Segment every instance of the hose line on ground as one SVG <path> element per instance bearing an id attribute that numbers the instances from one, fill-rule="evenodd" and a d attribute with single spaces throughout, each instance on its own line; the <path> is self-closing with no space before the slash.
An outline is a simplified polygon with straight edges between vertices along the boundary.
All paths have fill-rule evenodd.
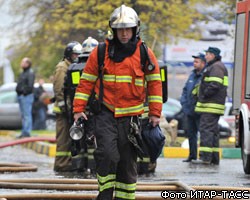
<path id="1" fill-rule="evenodd" d="M 7 172 L 20 172 L 33 171 L 37 171 L 37 166 L 30 164 L 13 163 L 0 163 L 0 173 Z"/>
<path id="2" fill-rule="evenodd" d="M 46 191 L 41 194 L 37 193 L 23 194 L 1 194 L 0 198 L 13 199 L 77 199 L 95 199 L 96 195 L 97 191 L 98 187 L 96 179 L 40 179 L 37 178 L 33 179 L 2 179 L 0 183 L 0 188 L 17 189 L 29 189 L 52 190 L 60 190 L 75 191 L 77 190 L 85 194 L 73 194 L 62 192 L 64 193 L 46 193 Z M 187 195 L 185 199 L 191 199 L 191 190 L 194 191 L 196 190 L 201 191 L 246 191 L 250 192 L 250 188 L 234 187 L 203 186 L 194 186 L 190 187 L 183 183 L 179 181 L 166 181 L 164 182 L 138 182 L 136 189 L 136 199 L 155 200 L 162 199 L 161 194 L 162 191 L 173 192 L 179 191 L 183 191 Z M 220 199 L 224 199 L 220 196 L 216 196 L 212 198 L 215 200 Z M 153 195 L 157 192 L 157 196 Z M 170 198 L 173 199 L 179 199 L 177 198 Z"/>
<path id="3" fill-rule="evenodd" d="M 96 199 L 97 195 L 98 194 L 78 194 L 52 193 L 39 193 L 33 194 L 35 193 L 31 193 L 29 194 L 10 194 L 4 195 L 0 194 L 0 199 L 1 197 L 2 196 L 8 200 L 15 199 L 20 199 L 24 200 L 29 199 L 35 200 L 33 199 L 50 199 L 48 200 L 57 199 L 64 200 L 68 199 L 72 200 L 73 199 L 82 199 L 92 200 Z M 148 194 L 146 195 L 136 194 L 135 200 L 161 200 L 163 199 L 159 193 L 156 197 L 156 195 Z M 224 198 L 220 197 L 214 197 L 213 200 L 221 200 Z M 194 198 L 190 198 L 187 194 L 186 200 L 190 200 Z M 181 198 L 176 198 L 172 197 L 171 199 L 179 199 Z M 201 199 L 208 199 L 206 198 L 198 198 Z"/>

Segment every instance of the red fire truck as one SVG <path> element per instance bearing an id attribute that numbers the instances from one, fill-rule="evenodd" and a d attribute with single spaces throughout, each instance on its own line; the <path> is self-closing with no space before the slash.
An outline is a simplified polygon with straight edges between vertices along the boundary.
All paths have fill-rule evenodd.
<path id="1" fill-rule="evenodd" d="M 244 172 L 247 174 L 250 174 L 250 0 L 243 0 L 237 2 L 236 24 L 235 45 L 235 53 L 234 60 L 235 62 L 233 80 L 233 108 L 236 120 L 235 129 L 236 127 L 236 147 L 240 147 L 242 156 Z"/>

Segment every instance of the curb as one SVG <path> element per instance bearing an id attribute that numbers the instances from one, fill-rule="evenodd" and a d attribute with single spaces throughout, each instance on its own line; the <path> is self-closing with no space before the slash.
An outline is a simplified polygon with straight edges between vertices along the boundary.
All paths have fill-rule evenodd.
<path id="1" fill-rule="evenodd" d="M 36 141 L 38 142 L 30 142 L 22 144 L 21 145 L 26 148 L 30 149 L 40 154 L 42 154 L 46 155 L 50 157 L 55 157 L 56 151 L 56 144 L 54 144 L 46 142 Z M 0 130 L 0 136 L 9 136 L 15 138 L 17 134 L 17 132 L 9 130 Z M 46 134 L 42 134 L 45 136 L 46 136 Z"/>
<path id="2" fill-rule="evenodd" d="M 21 145 L 27 148 L 31 149 L 38 153 L 46 155 L 50 157 L 55 157 L 56 153 L 56 144 L 53 144 L 45 142 L 29 142 Z M 174 147 L 164 147 L 162 151 L 161 157 L 168 158 L 187 158 L 189 154 L 189 150 L 188 148 Z M 239 148 L 219 148 L 220 156 L 220 158 L 231 159 L 241 159 L 241 149 Z M 13 131 L 4 131 L 0 130 L 0 135 L 5 136 L 13 136 L 17 133 Z"/>
<path id="3" fill-rule="evenodd" d="M 55 157 L 56 151 L 56 144 L 52 144 L 44 142 L 35 142 L 31 143 L 23 144 L 25 147 L 33 150 L 38 153 L 47 155 L 51 157 Z M 160 157 L 169 158 L 187 158 L 189 154 L 189 149 L 185 148 L 177 147 L 164 147 L 161 155 L 163 155 Z M 241 159 L 241 149 L 239 148 L 219 148 L 220 158 L 231 159 Z M 199 153 L 199 148 L 198 151 Z"/>
<path id="4" fill-rule="evenodd" d="M 177 147 L 164 147 L 163 150 L 163 154 L 162 152 L 163 157 L 168 158 L 187 158 L 189 154 L 189 149 L 185 148 Z M 239 158 L 240 160 L 241 158 L 241 149 L 239 148 L 219 148 L 220 158 L 235 159 Z M 198 152 L 199 154 L 199 150 L 198 148 Z"/>
<path id="5" fill-rule="evenodd" d="M 45 142 L 30 142 L 28 143 L 22 144 L 22 146 L 27 147 L 25 148 L 31 149 L 38 153 L 47 155 L 47 156 L 51 157 L 55 157 L 56 151 L 56 144 L 52 144 Z"/>

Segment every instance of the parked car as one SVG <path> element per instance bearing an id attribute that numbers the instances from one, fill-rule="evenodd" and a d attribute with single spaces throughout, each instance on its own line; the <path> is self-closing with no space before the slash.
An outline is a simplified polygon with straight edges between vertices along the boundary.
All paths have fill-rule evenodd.
<path id="1" fill-rule="evenodd" d="M 17 95 L 15 90 L 16 86 L 16 85 L 15 81 L 14 83 L 10 83 L 2 85 L 0 88 L 0 129 L 21 129 L 22 125 L 21 120 L 21 115 L 17 99 Z M 53 112 L 53 104 L 49 104 L 48 107 L 46 123 L 46 128 L 49 130 L 55 130 L 55 115 Z M 45 91 L 51 96 L 54 96 L 53 89 L 53 85 L 50 83 L 44 83 L 43 87 L 44 87 Z M 38 86 L 37 82 L 36 84 L 35 82 L 34 87 L 38 87 Z"/>
<path id="2" fill-rule="evenodd" d="M 169 123 L 172 119 L 174 119 L 178 120 L 178 136 L 185 136 L 185 135 L 187 128 L 187 123 L 185 115 L 182 110 L 182 107 L 179 101 L 175 99 L 171 98 L 168 98 L 168 101 L 164 103 L 163 104 L 162 110 L 163 114 Z M 220 136 L 221 138 L 230 137 L 232 133 L 232 131 L 228 123 L 224 118 L 224 116 L 221 116 L 218 123 L 219 124 Z"/>

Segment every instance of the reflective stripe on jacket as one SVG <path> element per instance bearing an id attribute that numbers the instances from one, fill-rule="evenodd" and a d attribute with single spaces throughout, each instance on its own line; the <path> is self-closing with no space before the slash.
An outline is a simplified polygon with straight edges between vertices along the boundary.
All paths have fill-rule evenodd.
<path id="1" fill-rule="evenodd" d="M 149 55 L 152 61 L 155 65 L 155 69 L 152 71 L 145 70 L 145 75 L 142 69 L 140 61 L 140 48 L 141 40 L 137 43 L 137 47 L 135 52 L 132 56 L 125 58 L 122 62 L 116 63 L 108 57 L 108 41 L 106 41 L 106 49 L 103 72 L 103 81 L 104 91 L 103 102 L 108 108 L 114 112 L 115 117 L 130 116 L 141 114 L 144 112 L 145 90 L 145 85 L 147 86 L 147 90 L 149 106 L 149 115 L 159 116 L 160 118 L 162 106 L 162 87 L 159 67 L 156 58 L 151 50 L 148 48 Z M 92 52 L 87 62 L 81 77 L 80 83 L 77 88 L 74 100 L 74 112 L 80 112 L 84 111 L 89 97 L 93 87 L 95 87 L 95 92 L 99 94 L 100 83 L 98 79 L 95 85 L 95 82 L 98 76 L 97 51 L 96 47 Z"/>
<path id="2" fill-rule="evenodd" d="M 226 68 L 222 62 L 217 60 L 210 63 L 208 65 L 205 69 L 203 75 L 202 80 L 200 85 L 198 101 L 196 105 L 195 110 L 197 112 L 203 112 L 216 114 L 223 115 L 224 113 L 225 105 L 225 99 L 227 94 L 228 78 L 228 72 Z"/>

